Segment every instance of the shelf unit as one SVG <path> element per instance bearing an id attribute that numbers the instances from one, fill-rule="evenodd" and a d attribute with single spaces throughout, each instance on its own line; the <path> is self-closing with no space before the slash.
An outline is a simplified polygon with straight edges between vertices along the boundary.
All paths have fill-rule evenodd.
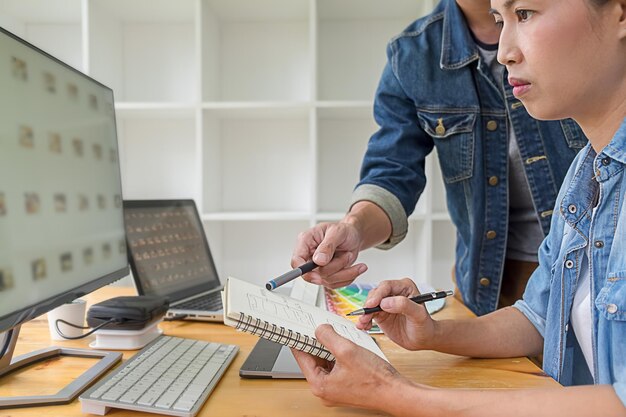
<path id="1" fill-rule="evenodd" d="M 433 7 L 434 0 L 176 0 L 1 0 L 0 25 L 115 89 L 120 157 L 125 198 L 193 198 L 197 201 L 221 278 L 232 275 L 260 284 L 289 268 L 289 260 L 297 234 L 319 222 L 340 220 L 348 206 L 351 191 L 358 179 L 359 166 L 370 135 L 377 129 L 372 116 L 373 97 L 386 57 L 387 40 Z M 410 220 L 409 234 L 403 242 L 389 252 L 368 249 L 359 257 L 371 267 L 362 279 L 369 282 L 407 276 L 449 289 L 455 233 L 446 211 L 445 192 L 434 154 L 427 159 L 428 186 Z"/>

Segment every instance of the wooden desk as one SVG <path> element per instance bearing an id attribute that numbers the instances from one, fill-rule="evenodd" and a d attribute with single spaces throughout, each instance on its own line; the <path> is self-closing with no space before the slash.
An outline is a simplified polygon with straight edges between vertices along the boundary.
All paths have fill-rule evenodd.
<path id="1" fill-rule="evenodd" d="M 167 322 L 160 325 L 166 334 L 170 335 L 240 345 L 240 352 L 201 410 L 198 416 L 321 416 L 379 415 L 372 412 L 349 408 L 326 408 L 311 394 L 305 380 L 257 380 L 241 379 L 238 374 L 239 369 L 258 339 L 220 324 L 193 322 Z M 392 364 L 404 375 L 417 382 L 439 387 L 478 388 L 524 388 L 559 387 L 558 383 L 546 375 L 526 358 L 502 359 L 471 359 L 429 351 L 409 352 L 397 346 L 383 335 L 377 335 L 376 339 Z M 64 357 L 35 365 L 3 378 L 0 382 L 0 396 L 36 394 L 47 394 L 56 392 L 94 363 L 92 359 Z M 52 345 L 71 347 L 86 347 L 93 339 L 93 335 L 80 341 L 66 341 L 51 343 L 46 318 L 42 316 L 23 326 L 16 349 L 16 355 Z M 0 416 L 82 416 L 80 402 L 76 400 L 70 404 L 63 406 L 0 410 Z M 434 316 L 438 319 L 471 317 L 472 313 L 454 298 L 449 297 L 445 308 Z M 132 295 L 134 290 L 129 288 L 105 287 L 86 297 L 89 304 L 120 295 Z M 114 409 L 107 415 L 116 416 L 137 416 L 143 413 Z M 123 359 L 128 359 L 136 351 L 126 351 Z"/>

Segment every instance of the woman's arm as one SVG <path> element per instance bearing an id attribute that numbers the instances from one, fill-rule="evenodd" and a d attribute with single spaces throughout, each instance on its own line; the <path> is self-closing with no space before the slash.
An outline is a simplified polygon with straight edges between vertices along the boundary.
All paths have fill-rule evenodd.
<path id="1" fill-rule="evenodd" d="M 442 352 L 473 357 L 490 358 L 500 358 L 526 356 L 535 356 L 541 353 L 543 348 L 543 338 L 532 324 L 517 308 L 507 307 L 477 318 L 461 320 L 448 320 L 436 321 L 434 333 L 429 349 Z"/>
<path id="2" fill-rule="evenodd" d="M 626 416 L 626 409 L 610 385 L 581 386 L 564 388 L 500 390 L 465 390 L 435 389 L 424 387 L 405 381 L 400 387 L 396 385 L 393 393 L 388 393 L 385 411 L 398 416 L 442 417 L 447 416 L 469 417 L 474 416 L 481 417 L 498 416 L 517 417 L 515 416 L 551 417 Z"/>
<path id="3" fill-rule="evenodd" d="M 372 315 L 364 315 L 359 318 L 358 327 L 362 329 L 371 328 L 373 318 L 389 338 L 404 348 L 412 350 L 434 350 L 459 355 L 490 358 L 503 357 L 534 356 L 542 351 L 543 339 L 531 322 L 518 309 L 510 307 L 476 318 L 461 320 L 433 320 L 426 310 L 425 306 L 412 302 L 407 298 L 418 294 L 418 289 L 410 278 L 400 280 L 384 281 L 368 295 L 365 306 L 370 307 L 380 305 L 383 311 Z"/>
<path id="4" fill-rule="evenodd" d="M 312 355 L 293 350 L 294 355 L 311 387 L 312 392 L 328 406 L 342 405 L 376 410 L 404 417 L 422 417 L 475 416 L 480 417 L 499 416 L 567 417 L 588 416 L 626 416 L 626 409 L 611 386 L 606 385 L 545 389 L 482 390 L 440 389 L 417 384 L 404 378 L 389 364 L 371 352 L 338 335 L 330 325 L 321 325 L 316 332 L 316 338 L 334 354 L 336 362 L 330 363 Z"/>

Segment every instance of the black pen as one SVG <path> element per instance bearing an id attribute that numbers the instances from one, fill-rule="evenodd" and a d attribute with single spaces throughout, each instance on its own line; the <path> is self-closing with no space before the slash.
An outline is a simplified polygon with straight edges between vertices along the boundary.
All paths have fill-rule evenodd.
<path id="1" fill-rule="evenodd" d="M 444 298 L 448 296 L 452 296 L 454 293 L 450 290 L 446 291 L 441 291 L 421 294 L 417 296 L 409 298 L 412 301 L 419 304 L 429 301 Z M 349 313 L 345 316 L 354 316 L 368 314 L 383 311 L 380 306 L 375 306 L 377 307 L 359 309 Z"/>
<path id="2" fill-rule="evenodd" d="M 271 291 L 276 288 L 315 269 L 318 265 L 313 262 L 314 261 L 310 261 L 278 277 L 271 280 L 266 283 L 266 289 Z"/>

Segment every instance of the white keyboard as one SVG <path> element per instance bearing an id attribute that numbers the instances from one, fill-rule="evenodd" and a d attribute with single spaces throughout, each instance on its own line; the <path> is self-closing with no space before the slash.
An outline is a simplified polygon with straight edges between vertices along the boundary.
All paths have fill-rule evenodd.
<path id="1" fill-rule="evenodd" d="M 196 415 L 240 349 L 236 346 L 176 337 L 161 336 L 145 347 L 125 363 L 80 396 L 83 412 L 100 415 L 104 415 L 112 408 L 117 408 L 184 417 L 191 417 Z"/>

